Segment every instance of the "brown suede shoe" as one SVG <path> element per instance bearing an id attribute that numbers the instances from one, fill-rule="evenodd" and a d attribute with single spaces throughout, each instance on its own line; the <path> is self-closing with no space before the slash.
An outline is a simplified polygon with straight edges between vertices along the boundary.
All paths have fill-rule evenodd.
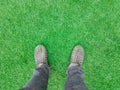
<path id="1" fill-rule="evenodd" d="M 46 48 L 42 45 L 38 45 L 35 49 L 34 53 L 34 57 L 37 65 L 40 64 L 48 64 L 47 59 L 47 55 Z"/>
<path id="2" fill-rule="evenodd" d="M 71 65 L 72 63 L 75 64 L 82 65 L 84 58 L 84 50 L 82 46 L 78 45 L 76 46 L 75 47 L 72 53 L 71 58 Z"/>

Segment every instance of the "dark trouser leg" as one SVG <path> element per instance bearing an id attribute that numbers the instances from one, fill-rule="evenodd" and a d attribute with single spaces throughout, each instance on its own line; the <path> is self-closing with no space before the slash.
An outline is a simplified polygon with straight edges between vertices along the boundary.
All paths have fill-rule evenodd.
<path id="1" fill-rule="evenodd" d="M 83 73 L 80 67 L 78 66 L 72 66 L 68 68 L 68 76 L 65 86 L 65 90 L 88 90 L 88 89 L 85 84 L 83 80 Z"/>
<path id="2" fill-rule="evenodd" d="M 45 64 L 40 67 L 35 69 L 34 73 L 32 77 L 26 85 L 21 89 L 19 90 L 47 90 L 47 86 L 49 74 L 49 69 L 48 65 Z"/>

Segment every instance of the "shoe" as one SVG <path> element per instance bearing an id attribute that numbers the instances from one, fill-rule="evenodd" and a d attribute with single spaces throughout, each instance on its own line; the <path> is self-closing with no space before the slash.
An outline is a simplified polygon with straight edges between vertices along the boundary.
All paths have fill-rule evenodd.
<path id="1" fill-rule="evenodd" d="M 37 65 L 42 64 L 48 64 L 47 59 L 47 53 L 46 48 L 42 45 L 38 45 L 35 49 L 34 53 L 34 57 Z"/>
<path id="2" fill-rule="evenodd" d="M 75 46 L 75 47 L 72 52 L 71 59 L 71 64 L 75 64 L 82 65 L 84 58 L 84 50 L 82 46 L 79 45 Z"/>

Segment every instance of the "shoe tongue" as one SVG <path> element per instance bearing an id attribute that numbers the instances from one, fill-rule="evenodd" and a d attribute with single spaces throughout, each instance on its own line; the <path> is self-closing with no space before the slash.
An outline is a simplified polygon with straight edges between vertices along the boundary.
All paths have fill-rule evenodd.
<path id="1" fill-rule="evenodd" d="M 79 64 L 77 63 L 72 63 L 68 66 L 70 67 L 75 66 L 79 66 Z"/>

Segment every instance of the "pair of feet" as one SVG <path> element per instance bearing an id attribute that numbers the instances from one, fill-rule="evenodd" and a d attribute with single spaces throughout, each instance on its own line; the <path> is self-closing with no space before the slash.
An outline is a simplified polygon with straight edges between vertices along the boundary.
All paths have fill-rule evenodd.
<path id="1" fill-rule="evenodd" d="M 70 65 L 68 66 L 71 67 L 73 65 L 78 65 L 78 66 L 82 65 L 84 58 L 84 50 L 82 46 L 78 45 L 76 46 L 75 47 L 72 52 Z M 47 57 L 47 53 L 46 49 L 43 45 L 39 45 L 35 48 L 34 55 L 37 66 L 38 67 L 39 67 L 43 64 L 48 64 Z"/>

